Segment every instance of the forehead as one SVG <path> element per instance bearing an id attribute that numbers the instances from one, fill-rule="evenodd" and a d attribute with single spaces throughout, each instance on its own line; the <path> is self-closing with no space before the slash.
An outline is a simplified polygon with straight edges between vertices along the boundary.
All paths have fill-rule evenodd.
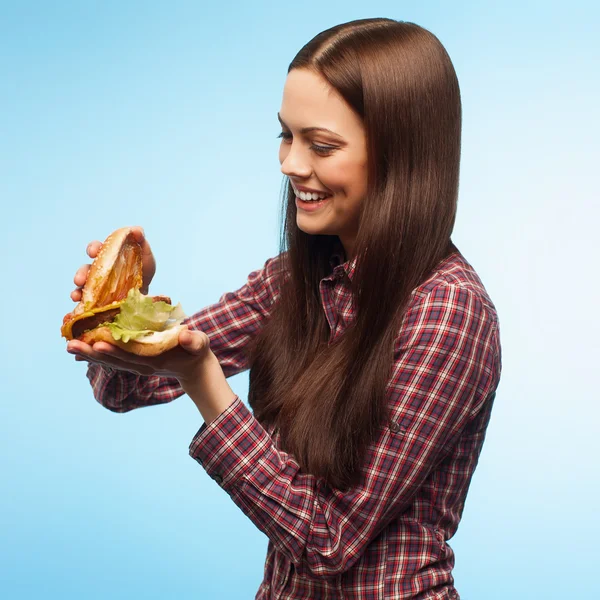
<path id="1" fill-rule="evenodd" d="M 321 76 L 307 69 L 293 69 L 288 75 L 285 82 L 280 113 L 281 118 L 287 126 L 293 129 L 300 129 L 304 127 L 323 127 L 333 130 L 341 135 L 360 134 L 363 129 L 361 120 L 334 88 L 329 85 Z"/>

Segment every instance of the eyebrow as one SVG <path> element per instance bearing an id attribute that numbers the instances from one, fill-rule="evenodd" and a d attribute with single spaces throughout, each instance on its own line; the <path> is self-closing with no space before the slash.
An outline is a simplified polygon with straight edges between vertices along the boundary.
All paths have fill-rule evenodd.
<path id="1" fill-rule="evenodd" d="M 341 139 L 343 139 L 341 135 L 329 129 L 321 127 L 311 126 L 313 127 L 305 127 L 300 130 L 300 133 L 303 134 L 315 131 L 320 131 L 328 133 L 333 135 Z M 278 112 L 277 116 L 279 121 L 284 127 L 289 128 L 283 121 Z"/>

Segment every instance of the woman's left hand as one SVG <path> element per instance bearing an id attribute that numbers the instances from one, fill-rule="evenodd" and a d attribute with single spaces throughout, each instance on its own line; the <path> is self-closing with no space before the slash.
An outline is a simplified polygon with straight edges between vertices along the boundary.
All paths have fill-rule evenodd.
<path id="1" fill-rule="evenodd" d="M 98 342 L 91 346 L 78 340 L 70 340 L 67 346 L 67 351 L 76 355 L 76 360 L 98 363 L 103 366 L 126 371 L 142 375 L 156 375 L 177 378 L 183 385 L 188 382 L 193 382 L 211 355 L 208 336 L 202 332 L 187 329 L 180 332 L 178 346 L 160 355 L 152 357 L 143 357 L 125 351 L 114 345 L 103 342 Z"/>

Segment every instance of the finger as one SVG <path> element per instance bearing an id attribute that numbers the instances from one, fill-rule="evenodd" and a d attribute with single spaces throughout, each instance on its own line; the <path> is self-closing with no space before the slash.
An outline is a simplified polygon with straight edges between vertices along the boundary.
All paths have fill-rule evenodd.
<path id="1" fill-rule="evenodd" d="M 131 364 L 120 361 L 109 359 L 101 359 L 93 355 L 76 355 L 75 360 L 79 362 L 84 362 L 96 364 L 104 367 L 132 373 L 136 375 L 151 375 L 155 372 L 151 368 L 140 365 Z"/>
<path id="2" fill-rule="evenodd" d="M 71 299 L 75 302 L 80 302 L 82 297 L 82 291 L 81 289 L 77 289 L 72 291 L 70 295 Z"/>
<path id="3" fill-rule="evenodd" d="M 123 353 L 127 355 L 126 360 L 120 360 L 113 355 L 103 352 L 99 352 L 91 346 L 77 340 L 70 340 L 67 345 L 67 351 L 72 354 L 76 354 L 76 360 L 98 363 L 104 366 L 131 372 L 138 374 L 151 374 L 154 372 L 152 368 L 129 360 L 129 357 L 133 357 L 137 356 L 129 353 Z M 111 346 L 107 343 L 106 346 Z"/>
<path id="4" fill-rule="evenodd" d="M 140 226 L 135 226 L 131 228 L 133 233 L 136 240 L 139 244 L 143 244 L 145 241 L 145 234 L 144 229 Z"/>
<path id="5" fill-rule="evenodd" d="M 99 241 L 93 241 L 88 244 L 86 251 L 89 257 L 93 259 L 96 258 L 103 244 Z"/>
<path id="6" fill-rule="evenodd" d="M 82 342 L 78 340 L 70 340 L 67 344 L 66 348 L 69 353 L 83 353 L 87 351 L 91 350 L 91 346 Z"/>
<path id="7" fill-rule="evenodd" d="M 126 368 L 141 374 L 159 374 L 162 370 L 168 353 L 155 356 L 143 356 L 127 352 L 112 344 L 104 342 L 98 342 L 93 345 L 92 351 L 99 357 L 98 360 L 103 360 L 109 364 L 122 365 L 123 367 L 116 368 Z M 172 352 L 176 351 L 176 347 L 170 351 Z"/>
<path id="8" fill-rule="evenodd" d="M 199 331 L 193 331 L 186 329 L 180 332 L 178 341 L 182 348 L 191 354 L 200 355 L 207 351 L 209 346 L 209 339 L 207 335 Z"/>
<path id="9" fill-rule="evenodd" d="M 99 357 L 103 357 L 107 360 L 113 360 L 118 361 L 124 364 L 127 363 L 134 365 L 151 366 L 153 357 L 143 357 L 123 350 L 112 344 L 104 342 L 96 342 L 92 348 L 92 352 L 96 353 Z"/>
<path id="10" fill-rule="evenodd" d="M 91 265 L 86 264 L 83 265 L 77 270 L 73 280 L 76 286 L 81 287 L 85 284 Z"/>
<path id="11" fill-rule="evenodd" d="M 145 236 L 144 229 L 140 226 L 132 226 L 132 231 L 136 240 L 140 244 L 142 251 L 143 257 L 148 258 L 153 258 L 152 250 Z"/>

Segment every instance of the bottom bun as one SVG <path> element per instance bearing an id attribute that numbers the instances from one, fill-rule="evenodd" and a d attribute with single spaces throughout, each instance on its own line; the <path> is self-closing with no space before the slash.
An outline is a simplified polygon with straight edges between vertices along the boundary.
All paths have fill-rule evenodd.
<path id="1" fill-rule="evenodd" d="M 115 340 L 109 328 L 105 326 L 88 331 L 81 335 L 78 339 L 83 342 L 92 345 L 97 342 L 103 341 L 119 347 L 125 351 L 141 356 L 157 356 L 177 346 L 180 332 L 188 328 L 186 325 L 179 325 L 161 332 L 157 332 L 136 340 L 131 340 L 126 343 L 120 340 Z"/>

